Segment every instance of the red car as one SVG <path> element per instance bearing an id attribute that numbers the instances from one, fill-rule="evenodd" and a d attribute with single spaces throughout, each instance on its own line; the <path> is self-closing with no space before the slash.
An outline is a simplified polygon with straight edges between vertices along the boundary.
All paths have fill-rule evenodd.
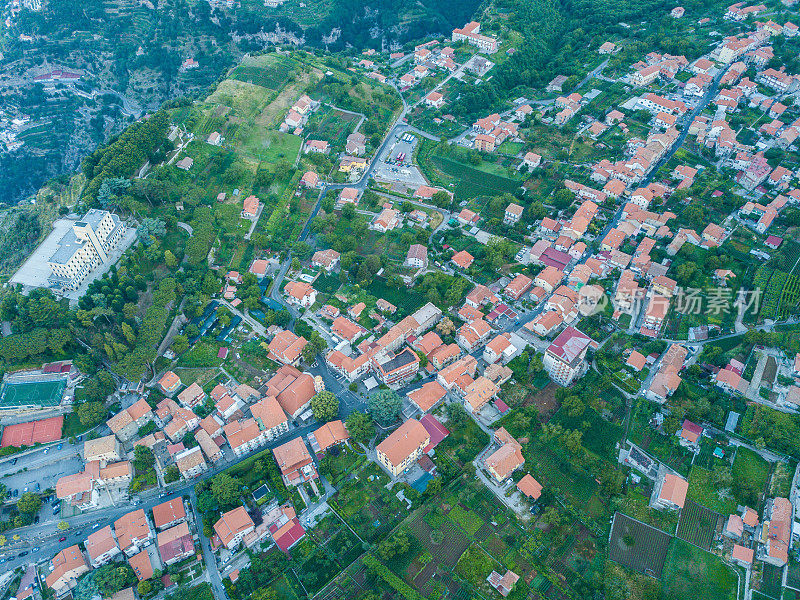
<path id="1" fill-rule="evenodd" d="M 67 540 L 66 536 L 64 536 L 58 539 L 59 542 L 63 542 Z"/>

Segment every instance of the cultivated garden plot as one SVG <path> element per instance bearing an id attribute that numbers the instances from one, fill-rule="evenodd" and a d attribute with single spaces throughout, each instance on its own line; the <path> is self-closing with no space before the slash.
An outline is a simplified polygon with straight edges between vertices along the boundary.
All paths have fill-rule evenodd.
<path id="1" fill-rule="evenodd" d="M 678 537 L 705 550 L 710 550 L 716 532 L 723 526 L 724 518 L 721 514 L 704 507 L 688 499 L 682 510 L 677 532 Z"/>
<path id="2" fill-rule="evenodd" d="M 657 578 L 661 577 L 671 537 L 669 534 L 632 519 L 617 512 L 614 517 L 609 548 L 609 558 L 638 572 L 650 575 Z"/>
<path id="3" fill-rule="evenodd" d="M 706 600 L 735 600 L 737 592 L 737 576 L 733 568 L 725 564 L 721 558 L 674 537 L 670 544 L 663 570 L 662 587 L 662 598 L 668 599 L 677 598 L 702 598 Z"/>

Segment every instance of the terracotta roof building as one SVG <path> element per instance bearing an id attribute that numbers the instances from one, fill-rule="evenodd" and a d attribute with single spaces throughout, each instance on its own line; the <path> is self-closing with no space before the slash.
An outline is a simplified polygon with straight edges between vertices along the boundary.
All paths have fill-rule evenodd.
<path id="1" fill-rule="evenodd" d="M 285 484 L 293 486 L 300 485 L 301 483 L 319 478 L 311 456 L 302 438 L 298 437 L 283 444 L 273 449 L 273 454 L 282 474 Z"/>
<path id="2" fill-rule="evenodd" d="M 310 402 L 316 391 L 313 377 L 290 366 L 286 365 L 278 369 L 276 373 L 267 383 L 268 393 L 276 398 L 279 404 L 290 417 L 295 418 L 310 406 Z"/>
<path id="3" fill-rule="evenodd" d="M 668 473 L 657 484 L 656 488 L 657 494 L 653 503 L 655 507 L 673 509 L 683 508 L 688 490 L 688 482 L 680 476 Z"/>
<path id="4" fill-rule="evenodd" d="M 171 565 L 180 561 L 194 554 L 194 544 L 187 522 L 182 522 L 164 531 L 159 532 L 157 536 L 157 544 L 160 556 L 164 564 Z"/>
<path id="5" fill-rule="evenodd" d="M 506 440 L 500 447 L 484 460 L 484 465 L 496 482 L 500 483 L 508 479 L 514 471 L 524 465 L 525 461 L 521 451 L 521 446 L 511 435 L 501 436 L 497 435 L 506 431 L 502 428 L 495 433 L 496 438 Z"/>
<path id="6" fill-rule="evenodd" d="M 70 589 L 74 588 L 80 576 L 89 571 L 89 567 L 86 563 L 83 555 L 80 549 L 76 544 L 58 552 L 51 561 L 52 571 L 46 576 L 46 584 L 59 595 L 65 594 Z"/>
<path id="7" fill-rule="evenodd" d="M 118 519 L 114 523 L 114 529 L 119 546 L 124 553 L 129 557 L 138 552 L 153 538 L 153 533 L 144 510 L 139 509 L 129 513 Z"/>
<path id="8" fill-rule="evenodd" d="M 89 534 L 86 540 L 85 545 L 92 567 L 96 568 L 109 562 L 121 553 L 110 526 L 106 526 Z"/>
<path id="9" fill-rule="evenodd" d="M 377 458 L 395 478 L 414 464 L 430 441 L 430 437 L 424 426 L 418 421 L 414 419 L 409 419 L 393 432 L 376 447 Z"/>
<path id="10" fill-rule="evenodd" d="M 181 384 L 180 378 L 172 371 L 167 371 L 159 381 L 159 386 L 165 395 L 171 395 L 177 391 Z"/>
<path id="11" fill-rule="evenodd" d="M 128 562 L 139 580 L 142 581 L 152 578 L 154 574 L 154 570 L 147 550 L 142 550 L 129 558 Z"/>
<path id="12" fill-rule="evenodd" d="M 308 439 L 314 453 L 322 453 L 332 446 L 343 444 L 350 438 L 350 436 L 344 424 L 341 420 L 336 420 L 326 423 L 316 430 L 308 435 Z"/>
<path id="13" fill-rule="evenodd" d="M 517 484 L 517 488 L 526 496 L 537 501 L 541 494 L 543 488 L 541 484 L 533 478 L 530 474 L 526 474 Z"/>
<path id="14" fill-rule="evenodd" d="M 244 538 L 244 536 L 256 529 L 254 523 L 247 512 L 243 507 L 240 506 L 223 514 L 213 527 L 216 534 L 222 544 L 229 549 L 235 548 Z"/>
<path id="15" fill-rule="evenodd" d="M 424 414 L 430 410 L 444 398 L 447 392 L 438 381 L 432 381 L 424 384 L 420 387 L 408 393 L 407 396 Z"/>
<path id="16" fill-rule="evenodd" d="M 153 514 L 155 527 L 160 530 L 173 526 L 186 519 L 186 514 L 184 505 L 181 497 L 177 497 L 153 507 Z"/>

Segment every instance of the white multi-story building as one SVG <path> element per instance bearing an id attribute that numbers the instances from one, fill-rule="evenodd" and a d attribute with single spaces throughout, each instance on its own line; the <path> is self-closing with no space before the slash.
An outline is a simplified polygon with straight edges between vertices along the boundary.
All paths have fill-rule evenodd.
<path id="1" fill-rule="evenodd" d="M 67 232 L 59 242 L 59 247 L 48 262 L 52 272 L 49 282 L 64 289 L 77 289 L 84 280 L 96 267 L 109 262 L 109 253 L 120 243 L 126 232 L 125 224 L 114 214 L 104 210 L 91 209 L 78 221 L 73 224 L 72 229 Z"/>
<path id="2" fill-rule="evenodd" d="M 570 385 L 582 372 L 585 366 L 584 358 L 592 340 L 583 333 L 572 327 L 567 327 L 553 342 L 544 354 L 543 365 L 551 378 L 556 382 L 564 386 Z"/>

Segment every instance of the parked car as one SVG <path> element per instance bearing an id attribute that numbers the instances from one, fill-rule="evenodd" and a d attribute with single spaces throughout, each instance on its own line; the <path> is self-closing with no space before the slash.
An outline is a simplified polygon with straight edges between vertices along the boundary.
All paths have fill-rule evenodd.
<path id="1" fill-rule="evenodd" d="M 63 443 L 59 443 L 57 447 L 58 450 L 61 450 L 63 447 Z"/>
<path id="2" fill-rule="evenodd" d="M 66 541 L 66 536 L 63 536 L 57 541 L 62 542 Z"/>
<path id="3" fill-rule="evenodd" d="M 29 552 L 27 551 L 23 551 L 17 556 L 20 558 L 21 558 L 29 554 Z"/>

